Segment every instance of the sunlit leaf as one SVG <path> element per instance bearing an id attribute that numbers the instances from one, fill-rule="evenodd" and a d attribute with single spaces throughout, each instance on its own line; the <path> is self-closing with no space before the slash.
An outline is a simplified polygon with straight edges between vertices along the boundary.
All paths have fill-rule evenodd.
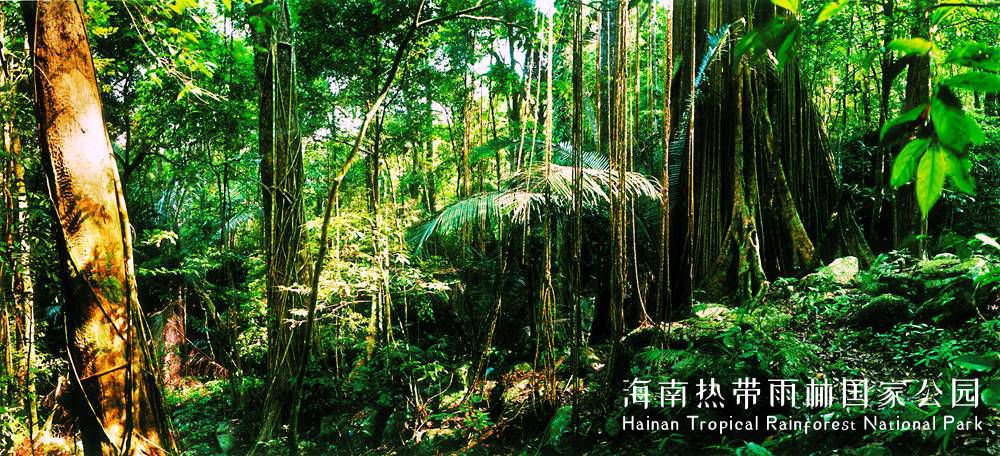
<path id="1" fill-rule="evenodd" d="M 956 7 L 939 7 L 934 10 L 931 15 L 931 22 L 933 25 L 937 25 L 943 20 L 951 15 L 956 11 Z"/>
<path id="2" fill-rule="evenodd" d="M 827 3 L 822 9 L 816 20 L 816 24 L 822 23 L 828 20 L 840 12 L 843 7 L 847 5 L 847 0 L 840 0 Z"/>
<path id="3" fill-rule="evenodd" d="M 930 210 L 940 197 L 944 185 L 947 166 L 946 159 L 940 148 L 935 148 L 930 150 L 921 157 L 917 170 L 916 189 L 917 200 L 921 210 L 923 218 L 926 219 Z"/>
<path id="4" fill-rule="evenodd" d="M 798 14 L 799 8 L 799 0 L 771 0 L 773 4 L 781 8 L 788 10 L 794 14 Z"/>
<path id="5" fill-rule="evenodd" d="M 1000 250 L 1000 243 L 994 238 L 987 235 L 983 233 L 979 233 L 974 237 L 986 245 L 988 245 Z"/>
<path id="6" fill-rule="evenodd" d="M 917 37 L 892 40 L 888 45 L 889 49 L 901 52 L 910 55 L 925 55 L 930 52 L 934 45 L 926 39 Z"/>

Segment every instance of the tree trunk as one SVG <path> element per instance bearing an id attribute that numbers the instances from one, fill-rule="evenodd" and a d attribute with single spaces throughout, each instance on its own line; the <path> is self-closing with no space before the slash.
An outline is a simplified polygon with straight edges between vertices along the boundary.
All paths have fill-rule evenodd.
<path id="1" fill-rule="evenodd" d="M 310 283 L 305 257 L 306 242 L 303 197 L 304 175 L 295 83 L 294 50 L 290 25 L 290 14 L 285 0 L 265 1 L 262 5 L 262 14 L 270 14 L 263 31 L 254 33 L 258 51 L 255 57 L 255 70 L 260 89 L 258 131 L 261 158 L 260 171 L 263 192 L 264 232 L 266 255 L 266 297 L 268 308 L 268 368 L 269 384 L 263 406 L 263 418 L 257 441 L 270 440 L 275 430 L 286 420 L 292 397 L 292 379 L 306 340 L 289 322 L 292 310 L 305 307 L 303 288 Z M 277 6 L 269 11 L 268 6 Z"/>
<path id="2" fill-rule="evenodd" d="M 735 293 L 746 303 L 766 285 L 766 278 L 805 272 L 822 260 L 842 255 L 856 255 L 864 263 L 872 257 L 856 225 L 850 205 L 839 186 L 839 179 L 819 116 L 794 60 L 777 69 L 769 62 L 732 62 L 730 52 L 713 56 L 703 75 L 688 74 L 681 93 L 696 94 L 694 106 L 698 116 L 688 112 L 689 119 L 697 118 L 701 127 L 689 138 L 684 178 L 675 178 L 670 193 L 680 192 L 687 201 L 676 205 L 687 210 L 688 220 L 674 220 L 672 232 L 689 234 L 685 242 L 672 235 L 670 264 L 685 264 L 685 271 L 674 270 L 674 304 L 686 303 L 688 283 L 707 290 L 710 298 Z M 708 30 L 713 32 L 744 17 L 764 22 L 775 12 L 775 6 L 761 3 L 754 9 L 748 2 L 717 2 L 699 8 L 690 30 Z M 687 56 L 686 69 L 694 72 L 694 61 L 705 61 L 704 40 L 678 33 L 680 49 L 700 48 L 698 53 Z"/>
<path id="3" fill-rule="evenodd" d="M 920 214 L 913 188 L 914 184 L 910 183 L 896 190 L 892 216 L 892 232 L 893 248 L 898 249 L 908 248 L 914 254 L 919 253 L 922 249 L 919 242 L 912 243 L 907 240 L 921 231 Z M 911 56 L 907 72 L 903 108 L 904 112 L 929 101 L 931 88 L 930 83 L 931 68 L 930 55 Z M 926 1 L 915 1 L 914 6 L 914 15 L 915 23 L 911 32 L 913 37 L 930 38 L 930 23 L 927 13 L 929 6 Z"/>
<path id="4" fill-rule="evenodd" d="M 61 258 L 72 379 L 78 392 L 73 411 L 79 422 L 86 454 L 164 454 L 175 450 L 156 380 L 156 369 L 143 315 L 136 296 L 131 231 L 118 172 L 104 122 L 100 98 L 82 11 L 78 2 L 58 1 L 22 3 L 33 43 L 35 97 L 41 149 L 52 186 L 50 192 L 60 229 L 57 243 Z"/>

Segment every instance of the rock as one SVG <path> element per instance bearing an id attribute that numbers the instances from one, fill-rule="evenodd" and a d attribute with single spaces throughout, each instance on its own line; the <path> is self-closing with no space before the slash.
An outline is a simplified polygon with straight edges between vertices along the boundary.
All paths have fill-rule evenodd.
<path id="1" fill-rule="evenodd" d="M 905 298 L 891 294 L 883 294 L 874 298 L 855 312 L 851 320 L 855 326 L 863 328 L 867 327 L 877 331 L 883 331 L 891 328 L 897 324 L 911 320 L 913 313 L 910 302 Z"/>
<path id="2" fill-rule="evenodd" d="M 835 260 L 825 267 L 821 271 L 829 275 L 833 281 L 844 285 L 852 283 L 857 278 L 860 268 L 858 258 L 851 256 L 840 258 Z"/>
<path id="3" fill-rule="evenodd" d="M 562 441 L 567 432 L 572 430 L 572 406 L 568 405 L 564 405 L 557 409 L 549 423 L 545 434 L 546 438 L 545 444 L 555 448 L 560 448 L 565 446 Z"/>
<path id="4" fill-rule="evenodd" d="M 693 310 L 696 316 L 703 319 L 714 318 L 725 318 L 723 317 L 731 311 L 727 307 L 720 304 L 710 303 L 695 305 Z"/>
<path id="5" fill-rule="evenodd" d="M 835 260 L 828 265 L 820 268 L 817 272 L 804 276 L 799 283 L 804 287 L 821 287 L 825 284 L 833 283 L 841 285 L 848 285 L 853 283 L 857 278 L 860 268 L 858 258 L 851 256 L 840 258 Z"/>
<path id="6" fill-rule="evenodd" d="M 227 455 L 231 453 L 236 446 L 235 426 L 229 421 L 223 421 L 218 424 L 216 431 L 216 439 L 222 453 L 222 454 Z"/>

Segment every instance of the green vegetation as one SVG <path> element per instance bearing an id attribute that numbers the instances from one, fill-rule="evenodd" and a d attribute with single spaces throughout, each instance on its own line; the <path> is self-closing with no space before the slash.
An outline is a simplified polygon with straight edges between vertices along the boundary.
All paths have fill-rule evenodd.
<path id="1" fill-rule="evenodd" d="M 986 0 L 778 0 L 750 2 L 722 0 L 205 0 L 0 2 L 0 347 L 0 454 L 853 454 L 1000 454 L 1000 4 Z M 848 404 L 847 380 L 867 381 L 855 404 Z M 683 384 L 685 401 L 662 405 L 661 396 Z M 720 385 L 720 407 L 705 407 L 713 384 Z M 823 385 L 831 385 L 830 402 L 815 402 Z M 900 421 L 928 423 L 929 429 L 899 428 Z M 855 429 L 783 428 L 795 423 Z M 798 387 L 778 401 L 777 384 Z"/>

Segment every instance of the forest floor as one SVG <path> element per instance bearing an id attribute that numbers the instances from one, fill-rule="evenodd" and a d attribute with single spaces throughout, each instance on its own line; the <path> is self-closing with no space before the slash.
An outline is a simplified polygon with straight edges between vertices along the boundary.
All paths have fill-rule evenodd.
<path id="1" fill-rule="evenodd" d="M 802 407 L 804 386 L 799 386 L 797 407 L 771 407 L 763 394 L 760 405 L 747 410 L 731 406 L 709 410 L 696 408 L 694 392 L 689 386 L 687 407 L 672 408 L 625 406 L 626 387 L 620 392 L 603 388 L 607 346 L 585 350 L 583 388 L 575 395 L 581 421 L 573 432 L 569 368 L 560 372 L 561 405 L 547 407 L 542 399 L 544 375 L 523 362 L 485 385 L 484 389 L 464 403 L 468 385 L 456 383 L 418 413 L 399 410 L 405 399 L 368 401 L 350 398 L 343 385 L 316 380 L 313 386 L 340 390 L 329 395 L 344 399 L 328 405 L 328 416 L 315 418 L 308 440 L 318 454 L 577 454 L 582 447 L 590 454 L 855 454 L 1000 454 L 1000 414 L 986 403 L 975 407 L 950 407 L 951 378 L 979 378 L 983 401 L 995 405 L 1000 365 L 995 351 L 1000 337 L 1000 295 L 982 292 L 981 282 L 1000 271 L 998 257 L 967 251 L 960 255 L 944 254 L 925 261 L 896 253 L 879 256 L 873 265 L 861 270 L 853 258 L 840 259 L 800 279 L 778 279 L 752 304 L 741 306 L 703 303 L 696 306 L 694 316 L 671 325 L 669 343 L 654 343 L 663 328 L 649 327 L 634 332 L 625 339 L 631 362 L 628 378 L 657 382 L 675 378 L 693 385 L 700 379 L 714 378 L 726 391 L 739 378 L 792 379 L 805 386 L 812 380 L 866 379 L 871 385 L 866 408 L 843 407 L 839 387 L 832 405 L 821 408 Z M 216 450 L 224 439 L 239 447 L 252 436 L 252 423 L 218 423 L 228 392 L 223 381 L 193 386 L 170 395 L 176 423 L 185 423 L 180 433 L 191 455 Z M 854 421 L 860 427 L 864 417 L 942 422 L 946 415 L 982 422 L 983 430 L 958 430 L 941 426 L 932 431 L 870 430 L 856 432 L 755 430 L 719 433 L 686 429 L 692 413 L 708 420 L 770 415 L 786 420 Z M 623 415 L 681 422 L 679 432 L 622 431 Z M 877 384 L 908 380 L 904 406 L 883 407 Z M 941 406 L 915 407 L 923 379 L 941 386 Z"/>

